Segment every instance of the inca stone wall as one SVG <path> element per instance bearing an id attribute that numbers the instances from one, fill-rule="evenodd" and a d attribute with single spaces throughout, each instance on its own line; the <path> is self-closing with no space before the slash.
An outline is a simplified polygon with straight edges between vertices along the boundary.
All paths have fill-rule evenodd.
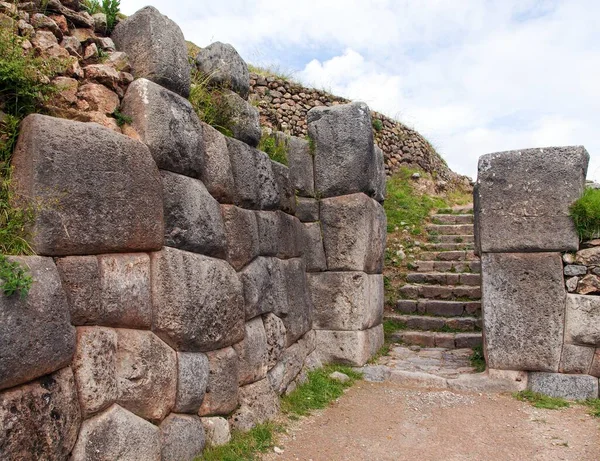
<path id="1" fill-rule="evenodd" d="M 39 256 L 11 257 L 28 268 L 35 281 L 27 298 L 0 296 L 0 460 L 193 460 L 207 445 L 227 443 L 231 429 L 246 430 L 277 415 L 280 397 L 305 380 L 307 371 L 330 361 L 362 366 L 382 345 L 383 280 L 381 276 L 386 225 L 382 205 L 386 176 L 382 157 L 374 146 L 369 108 L 362 103 L 316 108 L 307 114 L 314 148 L 301 138 L 287 137 L 289 169 L 255 148 L 259 116 L 246 99 L 250 85 L 246 65 L 232 47 L 217 43 L 199 53 L 197 66 L 208 69 L 216 62 L 226 63 L 210 74 L 230 86 L 239 103 L 238 125 L 231 139 L 201 122 L 185 97 L 191 91 L 185 41 L 178 26 L 149 6 L 119 24 L 112 37 L 118 50 L 132 63 L 132 84 L 121 87 L 120 111 L 132 120 L 124 129 L 36 114 L 24 119 L 13 159 L 15 192 L 35 206 L 31 245 Z"/>
<path id="2" fill-rule="evenodd" d="M 313 107 L 330 107 L 351 102 L 346 99 L 332 95 L 324 91 L 304 87 L 294 82 L 273 76 L 266 76 L 250 73 L 250 100 L 256 104 L 261 118 L 261 125 L 289 133 L 294 136 L 305 137 L 310 134 L 309 123 L 307 114 Z M 382 114 L 372 111 L 371 116 L 375 122 L 372 126 L 375 143 L 383 151 L 386 172 L 390 174 L 401 165 L 417 166 L 445 181 L 454 181 L 460 178 L 456 173 L 452 172 L 430 143 L 417 132 L 401 123 Z"/>
<path id="3" fill-rule="evenodd" d="M 482 259 L 482 303 L 485 352 L 488 366 L 493 370 L 529 371 L 528 386 L 534 391 L 554 396 L 575 399 L 598 398 L 598 380 L 600 373 L 600 297 L 572 293 L 593 293 L 590 283 L 600 249 L 596 247 L 579 251 L 579 239 L 569 213 L 569 206 L 583 194 L 589 156 L 583 146 L 546 148 L 489 154 L 480 158 L 477 184 L 474 195 L 477 245 Z"/>

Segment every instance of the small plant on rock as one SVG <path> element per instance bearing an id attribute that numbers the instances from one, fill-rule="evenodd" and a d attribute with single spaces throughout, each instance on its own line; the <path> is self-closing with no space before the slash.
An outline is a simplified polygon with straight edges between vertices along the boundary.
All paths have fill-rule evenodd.
<path id="1" fill-rule="evenodd" d="M 11 296 L 18 292 L 22 298 L 26 297 L 32 285 L 32 277 L 18 263 L 9 261 L 4 255 L 0 255 L 0 288 L 5 296 Z"/>
<path id="2" fill-rule="evenodd" d="M 600 237 L 600 189 L 586 188 L 581 198 L 580 198 L 570 206 L 570 215 L 574 223 L 579 236 L 582 241 Z"/>
<path id="3" fill-rule="evenodd" d="M 110 34 L 114 29 L 118 21 L 119 16 L 120 12 L 120 0 L 102 0 L 102 11 L 106 14 L 107 24 L 107 34 Z"/>
<path id="4" fill-rule="evenodd" d="M 225 91 L 210 85 L 210 76 L 202 73 L 194 69 L 192 72 L 192 83 L 189 97 L 189 101 L 200 119 L 205 123 L 213 127 L 222 133 L 227 136 L 232 136 L 233 132 L 234 112 L 231 106 L 227 101 Z"/>
<path id="5" fill-rule="evenodd" d="M 131 124 L 132 122 L 132 118 L 120 112 L 119 109 L 115 109 L 115 110 L 112 115 L 116 120 L 118 126 L 121 127 L 125 125 L 126 124 Z"/>
<path id="6" fill-rule="evenodd" d="M 280 138 L 274 133 L 263 132 L 263 134 L 258 145 L 258 149 L 268 154 L 271 159 L 286 166 L 288 165 L 287 148 L 287 144 L 285 140 Z"/>
<path id="7" fill-rule="evenodd" d="M 103 12 L 102 7 L 99 0 L 85 0 L 82 2 L 82 6 L 86 12 L 92 15 Z"/>
<path id="8" fill-rule="evenodd" d="M 379 132 L 383 130 L 383 124 L 381 120 L 376 118 L 372 120 L 372 125 L 375 130 L 375 131 Z"/>

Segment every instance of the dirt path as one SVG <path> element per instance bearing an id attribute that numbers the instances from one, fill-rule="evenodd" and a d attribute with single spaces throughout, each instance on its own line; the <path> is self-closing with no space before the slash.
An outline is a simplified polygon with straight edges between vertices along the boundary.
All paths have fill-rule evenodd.
<path id="1" fill-rule="evenodd" d="M 438 461 L 531 461 L 596 461 L 600 460 L 600 420 L 587 415 L 585 409 L 580 406 L 562 410 L 544 410 L 534 408 L 507 395 L 458 393 L 449 391 L 406 389 L 395 383 L 374 383 L 360 382 L 352 388 L 336 403 L 327 409 L 290 424 L 287 433 L 280 436 L 278 446 L 284 450 L 283 454 L 269 453 L 262 458 L 266 461 L 300 460 L 305 461 L 367 461 L 399 460 Z"/>

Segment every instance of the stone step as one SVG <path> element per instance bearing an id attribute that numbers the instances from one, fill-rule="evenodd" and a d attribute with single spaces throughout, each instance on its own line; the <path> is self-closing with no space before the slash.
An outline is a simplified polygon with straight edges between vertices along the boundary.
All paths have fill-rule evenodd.
<path id="1" fill-rule="evenodd" d="M 431 224 L 426 227 L 427 232 L 431 235 L 458 235 L 474 234 L 474 228 L 472 224 Z"/>
<path id="2" fill-rule="evenodd" d="M 480 274 L 472 273 L 462 273 L 440 272 L 430 272 L 426 273 L 422 272 L 407 273 L 406 282 L 414 284 L 426 284 L 449 285 L 456 285 L 479 286 L 481 283 L 481 279 Z"/>
<path id="3" fill-rule="evenodd" d="M 439 347 L 451 349 L 473 348 L 482 344 L 482 334 L 477 332 L 465 333 L 451 333 L 420 331 L 414 331 L 400 330 L 391 334 L 390 339 L 410 345 L 417 345 L 423 347 Z"/>
<path id="4" fill-rule="evenodd" d="M 481 291 L 480 287 L 468 286 L 460 286 L 428 284 L 406 284 L 399 289 L 404 299 L 416 299 L 420 298 L 431 299 L 454 300 L 459 299 L 479 300 L 481 296 Z"/>
<path id="5" fill-rule="evenodd" d="M 474 235 L 434 235 L 428 237 L 429 242 L 434 243 L 474 243 Z"/>
<path id="6" fill-rule="evenodd" d="M 419 260 L 411 263 L 413 270 L 420 272 L 463 272 L 480 273 L 480 269 L 481 265 L 480 261 L 423 261 Z"/>
<path id="7" fill-rule="evenodd" d="M 432 221 L 436 224 L 473 224 L 474 220 L 474 214 L 435 214 L 431 216 Z"/>
<path id="8" fill-rule="evenodd" d="M 455 206 L 450 209 L 441 209 L 437 211 L 437 214 L 447 215 L 468 214 L 473 214 L 473 204 L 469 204 L 467 205 L 459 206 Z"/>
<path id="9" fill-rule="evenodd" d="M 403 323 L 409 330 L 433 331 L 444 332 L 444 330 L 453 330 L 463 332 L 471 332 L 480 331 L 481 327 L 481 319 L 473 317 L 441 317 L 414 315 L 408 315 L 392 313 L 386 313 L 384 317 L 387 320 L 391 320 Z"/>
<path id="10" fill-rule="evenodd" d="M 422 246 L 425 251 L 451 251 L 470 250 L 474 250 L 474 243 L 429 243 Z"/>
<path id="11" fill-rule="evenodd" d="M 475 255 L 474 251 L 463 251 L 425 251 L 420 253 L 419 257 L 421 261 L 479 261 L 479 257 Z"/>
<path id="12" fill-rule="evenodd" d="M 481 317 L 481 301 L 456 301 L 442 300 L 420 299 L 411 300 L 407 299 L 402 299 L 397 301 L 395 308 L 396 312 L 407 315 L 417 314 L 446 317 Z"/>

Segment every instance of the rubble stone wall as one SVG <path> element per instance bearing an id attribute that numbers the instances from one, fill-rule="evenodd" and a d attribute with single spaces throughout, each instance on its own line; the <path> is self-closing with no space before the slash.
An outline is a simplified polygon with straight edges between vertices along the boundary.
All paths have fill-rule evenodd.
<path id="1" fill-rule="evenodd" d="M 589 156 L 582 146 L 523 150 L 484 155 L 480 158 L 478 176 L 474 194 L 477 245 L 482 261 L 482 302 L 485 355 L 489 369 L 528 372 L 528 387 L 534 391 L 554 396 L 575 399 L 599 398 L 598 379 L 600 375 L 600 297 L 586 294 L 595 292 L 593 282 L 595 266 L 600 260 L 600 246 L 579 250 L 579 238 L 569 214 L 569 206 L 583 194 Z"/>
<path id="2" fill-rule="evenodd" d="M 0 458 L 4 460 L 193 460 L 209 444 L 226 443 L 231 429 L 246 430 L 277 415 L 280 397 L 305 380 L 309 370 L 331 361 L 361 366 L 383 345 L 383 288 L 382 271 L 386 224 L 382 205 L 386 177 L 381 152 L 374 146 L 369 108 L 361 103 L 315 108 L 307 114 L 313 142 L 287 136 L 289 167 L 279 164 L 252 146 L 259 117 L 241 117 L 235 140 L 200 122 L 186 98 L 190 86 L 188 62 L 178 58 L 186 45 L 178 26 L 148 6 L 118 25 L 113 35 L 119 53 L 127 54 L 135 81 L 121 88 L 120 111 L 132 120 L 123 129 L 35 114 L 24 119 L 13 159 L 13 184 L 18 195 L 35 204 L 31 244 L 37 256 L 10 257 L 28 268 L 34 281 L 28 296 L 0 296 Z M 209 52 L 229 62 L 227 81 L 236 81 L 235 95 L 248 106 L 243 76 L 246 65 L 235 51 L 217 43 Z"/>

